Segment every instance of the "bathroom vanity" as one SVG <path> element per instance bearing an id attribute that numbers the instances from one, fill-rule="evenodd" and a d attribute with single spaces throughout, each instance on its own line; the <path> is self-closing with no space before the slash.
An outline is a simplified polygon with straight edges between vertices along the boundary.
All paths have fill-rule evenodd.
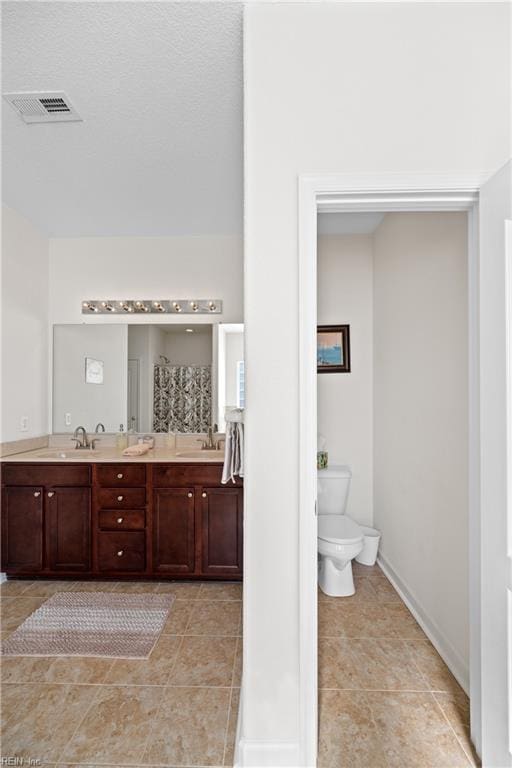
<path id="1" fill-rule="evenodd" d="M 2 571 L 9 576 L 90 579 L 220 579 L 242 580 L 243 491 L 242 482 L 237 478 L 235 484 L 221 485 L 222 463 L 213 461 L 165 461 L 116 458 L 108 461 L 69 458 L 65 461 L 25 460 L 13 456 L 2 463 Z"/>

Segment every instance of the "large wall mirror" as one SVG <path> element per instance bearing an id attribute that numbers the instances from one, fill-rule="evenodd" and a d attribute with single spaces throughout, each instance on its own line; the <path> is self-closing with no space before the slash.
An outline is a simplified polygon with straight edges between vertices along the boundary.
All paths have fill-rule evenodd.
<path id="1" fill-rule="evenodd" d="M 116 432 L 121 427 L 139 432 L 158 432 L 203 433 L 215 422 L 224 430 L 224 413 L 227 408 L 244 406 L 243 325 L 121 324 L 82 324 L 78 325 L 55 325 L 53 339 L 53 432 L 58 433 L 72 432 L 78 424 L 93 432 L 97 423 L 103 423 L 107 432 Z"/>

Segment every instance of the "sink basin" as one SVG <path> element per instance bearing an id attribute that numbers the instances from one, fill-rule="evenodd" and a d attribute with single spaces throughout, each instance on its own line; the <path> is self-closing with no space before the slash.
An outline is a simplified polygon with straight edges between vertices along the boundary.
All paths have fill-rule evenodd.
<path id="1" fill-rule="evenodd" d="M 92 452 L 90 450 L 78 451 L 72 450 L 64 450 L 46 451 L 37 455 L 37 458 L 42 459 L 70 459 L 75 460 L 81 458 L 86 458 L 91 455 Z"/>
<path id="2" fill-rule="evenodd" d="M 189 451 L 179 452 L 178 451 L 176 455 L 182 458 L 188 458 L 192 459 L 197 458 L 208 459 L 212 459 L 224 460 L 224 450 L 203 450 L 199 449 Z"/>

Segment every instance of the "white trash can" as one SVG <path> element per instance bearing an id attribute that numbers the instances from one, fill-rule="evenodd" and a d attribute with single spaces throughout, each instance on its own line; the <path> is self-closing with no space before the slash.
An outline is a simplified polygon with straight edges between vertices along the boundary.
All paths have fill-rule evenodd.
<path id="1" fill-rule="evenodd" d="M 364 533 L 364 539 L 363 548 L 360 553 L 356 556 L 355 560 L 359 563 L 367 566 L 371 566 L 375 565 L 381 536 L 380 532 L 378 530 L 364 526 L 360 526 Z"/>

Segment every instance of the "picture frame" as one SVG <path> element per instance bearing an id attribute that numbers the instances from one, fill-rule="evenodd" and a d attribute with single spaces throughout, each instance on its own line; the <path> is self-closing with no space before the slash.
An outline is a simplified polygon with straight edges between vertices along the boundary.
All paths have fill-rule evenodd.
<path id="1" fill-rule="evenodd" d="M 93 358 L 85 357 L 85 382 L 91 384 L 103 384 L 104 372 L 104 362 Z"/>
<path id="2" fill-rule="evenodd" d="M 317 373 L 347 373 L 351 372 L 350 351 L 350 327 L 347 323 L 342 325 L 327 325 L 317 326 Z"/>

